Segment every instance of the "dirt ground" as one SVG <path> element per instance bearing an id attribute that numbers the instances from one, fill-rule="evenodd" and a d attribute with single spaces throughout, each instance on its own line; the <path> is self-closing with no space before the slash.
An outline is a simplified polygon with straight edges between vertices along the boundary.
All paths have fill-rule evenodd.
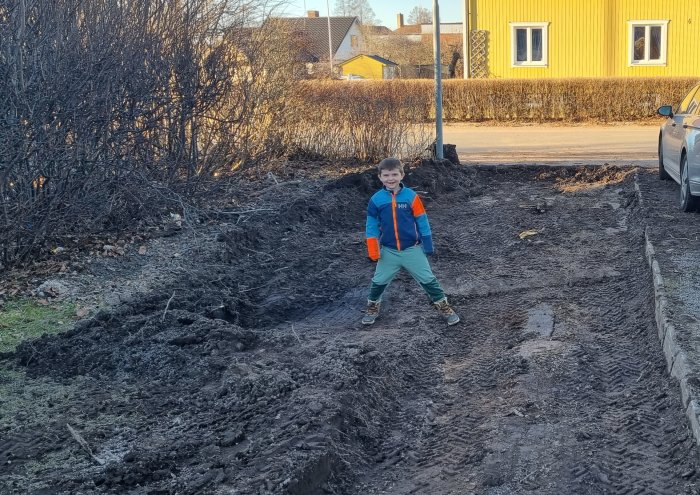
<path id="1" fill-rule="evenodd" d="M 461 494 L 700 494 L 700 457 L 683 415 L 678 386 L 667 374 L 654 323 L 651 278 L 643 256 L 645 215 L 635 196 L 635 180 L 653 187 L 654 175 L 642 169 L 595 168 L 461 167 L 445 163 L 412 168 L 405 180 L 424 197 L 437 245 L 432 264 L 463 322 L 448 329 L 411 278 L 401 274 L 388 290 L 381 318 L 369 330 L 359 324 L 373 267 L 364 254 L 364 211 L 369 195 L 378 185 L 371 170 L 331 176 L 323 166 L 290 166 L 270 174 L 264 183 L 241 183 L 235 206 L 200 231 L 158 240 L 149 263 L 136 255 L 95 262 L 67 285 L 96 284 L 117 297 L 115 303 L 66 333 L 25 344 L 0 359 L 0 493 L 15 494 Z"/>

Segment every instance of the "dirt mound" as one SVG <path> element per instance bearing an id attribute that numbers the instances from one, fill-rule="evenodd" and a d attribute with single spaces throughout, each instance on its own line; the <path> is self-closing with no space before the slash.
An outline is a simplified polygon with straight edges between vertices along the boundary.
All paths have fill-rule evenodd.
<path id="1" fill-rule="evenodd" d="M 252 224 L 245 227 L 235 226 L 227 226 L 223 228 L 221 233 L 217 236 L 216 240 L 224 244 L 224 250 L 222 254 L 222 258 L 226 263 L 252 252 L 256 252 L 260 246 L 264 244 L 264 230 L 258 225 Z"/>
<path id="2" fill-rule="evenodd" d="M 355 189 L 363 193 L 368 194 L 372 193 L 383 186 L 382 185 L 377 175 L 377 169 L 374 168 L 360 172 L 347 174 L 331 182 L 324 187 L 331 190 L 338 189 Z"/>
<path id="3" fill-rule="evenodd" d="M 473 195 L 476 191 L 475 170 L 471 167 L 465 167 L 460 165 L 456 165 L 448 160 L 436 161 L 424 160 L 418 164 L 407 167 L 406 172 L 405 183 L 409 186 L 419 191 L 424 191 L 433 196 L 441 194 L 448 193 L 458 190 L 462 190 L 469 195 Z"/>
<path id="4" fill-rule="evenodd" d="M 428 160 L 406 164 L 404 182 L 407 186 L 424 193 L 428 193 L 433 196 L 452 192 L 459 189 L 468 194 L 476 194 L 479 190 L 475 178 L 476 171 L 471 167 L 465 167 L 447 160 L 438 161 Z M 366 194 L 370 194 L 382 187 L 377 175 L 376 169 L 371 169 L 360 172 L 348 174 L 326 185 L 326 189 L 354 189 Z"/>
<path id="5" fill-rule="evenodd" d="M 163 381 L 176 374 L 178 381 L 190 382 L 194 385 L 208 376 L 216 366 L 216 362 L 202 363 L 202 356 L 219 355 L 230 358 L 234 353 L 254 349 L 259 339 L 255 332 L 242 329 L 225 321 L 178 310 L 173 310 L 159 316 L 154 313 L 145 318 L 141 315 L 121 315 L 103 321 L 95 320 L 63 335 L 60 339 L 43 338 L 33 343 L 21 346 L 16 353 L 16 359 L 32 373 L 37 374 L 45 372 L 48 365 L 56 376 L 68 377 L 88 374 L 115 377 L 126 372 L 131 379 Z"/>
<path id="6" fill-rule="evenodd" d="M 548 178 L 555 177 L 555 181 L 559 189 L 566 192 L 574 192 L 600 188 L 608 185 L 619 184 L 636 171 L 632 168 L 622 169 L 614 166 L 606 165 L 604 166 L 593 166 L 570 168 L 559 168 L 554 171 L 548 170 L 543 171 L 540 175 L 543 178 Z"/>
<path id="7" fill-rule="evenodd" d="M 269 332 L 246 330 L 225 321 L 177 310 L 109 319 L 53 339 L 46 338 L 21 348 L 15 358 L 33 375 L 65 379 L 91 377 L 81 388 L 79 416 L 46 417 L 44 426 L 68 443 L 63 421 L 79 422 L 82 427 L 91 426 L 89 438 L 98 459 L 106 462 L 105 469 L 92 468 L 79 450 L 73 452 L 68 462 L 77 470 L 67 480 L 59 468 L 41 478 L 50 486 L 61 486 L 59 493 L 141 490 L 145 493 L 215 493 L 218 487 L 235 487 L 243 493 L 316 493 L 332 475 L 341 476 L 348 462 L 357 465 L 367 462 L 367 452 L 378 454 L 382 428 L 394 406 L 391 400 L 404 372 L 395 357 L 378 352 L 373 346 L 349 342 L 341 344 L 305 339 L 303 347 L 298 334 L 279 328 Z M 110 415 L 109 429 L 94 428 L 92 419 Z M 29 459 L 43 454 L 46 444 L 23 451 Z M 397 382 L 375 381 L 389 372 Z"/>

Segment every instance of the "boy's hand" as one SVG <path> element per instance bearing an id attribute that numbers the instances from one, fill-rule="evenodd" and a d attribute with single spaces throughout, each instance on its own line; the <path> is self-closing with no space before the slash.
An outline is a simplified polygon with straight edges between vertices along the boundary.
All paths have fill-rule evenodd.
<path id="1" fill-rule="evenodd" d="M 367 238 L 367 243 L 368 257 L 373 261 L 378 261 L 380 257 L 380 252 L 379 243 L 377 238 Z"/>
<path id="2" fill-rule="evenodd" d="M 422 236 L 422 248 L 424 252 L 426 255 L 430 255 L 434 254 L 434 247 L 431 236 Z"/>

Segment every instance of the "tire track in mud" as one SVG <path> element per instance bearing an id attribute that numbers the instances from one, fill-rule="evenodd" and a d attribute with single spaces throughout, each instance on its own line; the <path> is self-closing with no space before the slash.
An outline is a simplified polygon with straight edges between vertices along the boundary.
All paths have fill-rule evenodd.
<path id="1" fill-rule="evenodd" d="M 555 188 L 556 181 L 520 181 L 517 175 L 498 184 L 503 188 L 471 201 L 489 205 L 489 210 L 475 208 L 469 201 L 452 202 L 449 215 L 432 213 L 437 238 L 466 224 L 471 232 L 453 235 L 454 244 L 435 265 L 441 279 L 460 279 L 464 285 L 449 287 L 464 324 L 442 332 L 441 344 L 432 349 L 428 362 L 440 365 L 402 394 L 432 405 L 423 415 L 420 435 L 406 431 L 407 442 L 401 462 L 364 473 L 359 483 L 341 488 L 338 493 L 512 494 L 517 493 L 562 494 L 698 493 L 698 451 L 686 425 L 676 384 L 668 377 L 654 326 L 651 288 L 643 259 L 636 207 L 630 199 L 634 187 L 629 179 L 621 184 L 586 186 L 585 177 L 578 192 L 568 195 Z M 533 241 L 515 242 L 512 236 L 534 224 L 540 233 Z M 545 212 L 523 216 L 523 205 L 545 203 Z M 479 231 L 491 218 L 502 219 L 482 236 Z M 468 259 L 465 278 L 459 262 Z M 480 243 L 492 248 L 482 251 Z"/>

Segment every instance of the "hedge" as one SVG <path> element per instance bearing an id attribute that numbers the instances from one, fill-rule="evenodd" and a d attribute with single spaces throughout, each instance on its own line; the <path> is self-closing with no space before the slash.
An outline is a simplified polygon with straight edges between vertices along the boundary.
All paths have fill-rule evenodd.
<path id="1" fill-rule="evenodd" d="M 665 78 L 581 78 L 559 79 L 501 79 L 447 80 L 443 82 L 443 119 L 449 122 L 514 122 L 624 122 L 648 120 L 656 115 L 656 109 L 663 104 L 676 104 L 700 78 L 683 77 Z M 319 112 L 344 113 L 348 107 L 366 106 L 368 102 L 393 109 L 396 118 L 418 122 L 427 122 L 435 120 L 434 85 L 433 80 L 392 80 L 386 81 L 353 80 L 349 81 L 302 81 L 297 88 L 297 103 L 302 111 L 312 114 Z"/>

